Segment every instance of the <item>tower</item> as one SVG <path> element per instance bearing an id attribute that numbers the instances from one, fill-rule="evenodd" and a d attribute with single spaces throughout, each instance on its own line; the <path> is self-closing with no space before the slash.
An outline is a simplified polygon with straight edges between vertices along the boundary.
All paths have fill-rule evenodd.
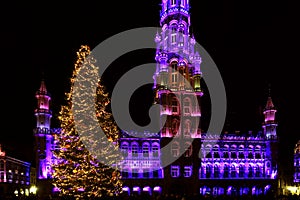
<path id="1" fill-rule="evenodd" d="M 276 130 L 277 125 L 278 125 L 275 119 L 275 116 L 277 111 L 274 106 L 272 99 L 269 94 L 266 105 L 263 112 L 264 116 L 264 121 L 263 125 L 264 135 L 265 135 L 267 139 L 277 139 L 277 135 Z"/>
<path id="2" fill-rule="evenodd" d="M 37 102 L 37 106 L 34 112 L 36 119 L 36 126 L 34 130 L 35 142 L 36 161 L 37 177 L 39 179 L 48 179 L 52 177 L 50 177 L 51 171 L 51 162 L 53 157 L 52 154 L 52 146 L 54 138 L 51 133 L 50 126 L 51 124 L 52 112 L 50 109 L 50 102 L 51 98 L 46 88 L 45 81 L 42 79 L 40 87 L 37 91 L 35 95 Z"/>
<path id="3" fill-rule="evenodd" d="M 266 170 L 267 176 L 273 179 L 277 178 L 278 172 L 278 159 L 279 161 L 278 154 L 278 139 L 276 129 L 277 125 L 278 125 L 275 118 L 276 117 L 276 113 L 277 111 L 274 105 L 270 94 L 269 94 L 266 105 L 263 111 L 264 117 L 264 121 L 262 126 L 266 144 Z"/>
<path id="4" fill-rule="evenodd" d="M 191 187 L 184 187 L 184 185 L 192 182 L 196 183 L 199 166 L 200 162 L 198 154 L 200 147 L 200 140 L 201 136 L 200 123 L 201 110 L 199 105 L 201 96 L 203 95 L 201 88 L 201 69 L 200 71 L 201 58 L 199 54 L 195 49 L 196 42 L 194 38 L 190 33 L 190 9 L 189 0 L 163 0 L 161 6 L 160 20 L 161 32 L 156 34 L 155 40 L 157 47 L 155 59 L 157 63 L 154 78 L 155 104 L 161 104 L 160 119 L 166 119 L 166 121 L 161 123 L 162 128 L 160 132 L 161 140 L 162 155 L 161 159 L 164 167 L 164 177 L 168 186 L 164 188 L 174 190 L 165 192 L 193 193 L 198 191 L 196 184 L 194 184 L 195 188 Z M 186 191 L 179 191 L 185 188 Z M 171 164 L 170 160 L 175 160 Z"/>

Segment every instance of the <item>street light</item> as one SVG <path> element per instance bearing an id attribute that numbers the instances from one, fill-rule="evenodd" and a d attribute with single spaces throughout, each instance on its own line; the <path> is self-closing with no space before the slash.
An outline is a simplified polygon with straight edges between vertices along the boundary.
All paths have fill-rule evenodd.
<path id="1" fill-rule="evenodd" d="M 31 185 L 29 192 L 35 195 L 36 195 L 37 189 L 37 188 L 34 184 L 32 187 Z"/>

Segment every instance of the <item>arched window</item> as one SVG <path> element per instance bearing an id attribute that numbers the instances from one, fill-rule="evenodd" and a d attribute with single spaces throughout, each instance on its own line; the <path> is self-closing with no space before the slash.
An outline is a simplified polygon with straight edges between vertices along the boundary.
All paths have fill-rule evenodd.
<path id="1" fill-rule="evenodd" d="M 121 145 L 121 151 L 123 156 L 126 157 L 128 156 L 129 146 L 127 142 L 122 142 Z"/>
<path id="2" fill-rule="evenodd" d="M 183 106 L 184 111 L 183 109 L 185 115 L 187 115 L 191 114 L 192 109 L 191 106 L 191 99 L 189 98 L 185 98 L 184 101 L 184 108 Z"/>
<path id="3" fill-rule="evenodd" d="M 133 143 L 131 147 L 132 157 L 138 157 L 138 144 L 137 143 Z"/>
<path id="4" fill-rule="evenodd" d="M 248 148 L 248 159 L 253 159 L 254 158 L 253 155 L 253 147 L 251 144 Z"/>
<path id="5" fill-rule="evenodd" d="M 237 173 L 236 172 L 236 167 L 233 163 L 231 166 L 231 178 L 237 177 L 236 176 Z"/>
<path id="6" fill-rule="evenodd" d="M 214 178 L 219 178 L 220 172 L 219 165 L 215 164 L 214 167 Z"/>
<path id="7" fill-rule="evenodd" d="M 175 96 L 174 99 L 173 97 L 171 102 L 172 106 L 172 111 L 174 114 L 178 114 L 179 112 L 179 107 L 178 102 Z M 172 80 L 173 82 L 173 77 Z"/>
<path id="8" fill-rule="evenodd" d="M 230 150 L 231 152 L 231 158 L 235 158 L 233 159 L 237 158 L 236 151 L 236 146 L 234 145 L 232 145 Z"/>
<path id="9" fill-rule="evenodd" d="M 226 162 L 226 164 L 224 164 L 223 171 L 224 171 L 223 176 L 225 178 L 229 178 L 229 174 L 230 168 L 229 170 L 229 166 Z"/>
<path id="10" fill-rule="evenodd" d="M 217 145 L 216 144 L 213 148 L 213 152 L 214 158 L 220 158 L 219 150 L 219 146 Z"/>
<path id="11" fill-rule="evenodd" d="M 255 149 L 255 159 L 261 159 L 261 147 L 260 146 L 256 146 Z"/>
<path id="12" fill-rule="evenodd" d="M 153 157 L 158 157 L 159 155 L 159 145 L 157 143 L 153 143 L 152 146 L 152 151 Z"/>
<path id="13" fill-rule="evenodd" d="M 185 145 L 185 152 L 184 156 L 186 157 L 190 157 L 192 154 L 192 144 L 190 142 L 186 142 Z"/>
<path id="14" fill-rule="evenodd" d="M 248 170 L 248 177 L 251 178 L 254 176 L 254 170 L 252 165 L 250 164 L 249 163 Z"/>
<path id="15" fill-rule="evenodd" d="M 223 158 L 229 158 L 229 146 L 228 145 L 224 145 L 223 156 Z"/>
<path id="16" fill-rule="evenodd" d="M 239 177 L 242 178 L 244 177 L 245 173 L 245 169 L 244 164 L 240 164 L 239 167 Z"/>
<path id="17" fill-rule="evenodd" d="M 190 138 L 191 134 L 191 121 L 189 120 L 185 120 L 184 127 L 184 137 L 189 138 Z"/>
<path id="18" fill-rule="evenodd" d="M 171 65 L 172 69 L 171 80 L 171 85 L 172 87 L 176 87 L 178 84 L 178 75 L 177 66 L 177 62 L 173 62 Z M 176 35 L 175 33 L 174 38 Z"/>
<path id="19" fill-rule="evenodd" d="M 238 153 L 238 157 L 241 159 L 245 158 L 244 155 L 244 147 L 245 146 L 241 145 L 239 147 Z"/>
<path id="20" fill-rule="evenodd" d="M 173 5 L 171 6 L 176 5 L 176 0 L 171 0 L 171 5 Z"/>
<path id="21" fill-rule="evenodd" d="M 261 169 L 259 165 L 257 164 L 255 167 L 255 177 L 260 177 L 261 175 Z"/>
<path id="22" fill-rule="evenodd" d="M 178 132 L 179 128 L 179 121 L 176 119 L 175 118 L 172 122 L 172 130 L 173 136 L 179 137 L 179 130 Z"/>
<path id="23" fill-rule="evenodd" d="M 209 164 L 207 164 L 206 167 L 206 178 L 211 178 L 212 172 L 212 166 Z"/>
<path id="24" fill-rule="evenodd" d="M 143 143 L 142 148 L 143 157 L 149 157 L 149 143 Z"/>
<path id="25" fill-rule="evenodd" d="M 180 153 L 180 147 L 178 142 L 173 142 L 171 146 L 171 153 L 173 157 L 178 157 Z"/>

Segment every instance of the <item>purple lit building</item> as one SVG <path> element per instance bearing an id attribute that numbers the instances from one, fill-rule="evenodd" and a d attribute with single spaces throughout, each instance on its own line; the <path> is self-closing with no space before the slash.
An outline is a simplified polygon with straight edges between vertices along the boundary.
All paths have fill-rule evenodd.
<path id="1" fill-rule="evenodd" d="M 278 140 L 276 131 L 277 123 L 275 119 L 276 110 L 269 96 L 264 110 L 264 120 L 261 131 L 257 133 L 249 132 L 245 134 L 238 133 L 216 134 L 201 133 L 201 108 L 200 104 L 203 93 L 201 86 L 202 73 L 200 67 L 202 62 L 201 55 L 195 49 L 195 41 L 193 35 L 190 31 L 190 9 L 189 0 L 163 0 L 161 6 L 160 25 L 162 29 L 155 37 L 157 48 L 155 59 L 158 63 L 154 77 L 155 103 L 162 105 L 160 113 L 162 119 L 166 119 L 159 134 L 142 133 L 125 132 L 120 142 L 122 150 L 126 158 L 121 165 L 123 171 L 124 189 L 127 193 L 156 192 L 161 192 L 165 194 L 188 194 L 240 196 L 245 195 L 263 195 L 270 192 L 277 193 L 278 160 L 277 156 L 278 150 Z M 135 133 L 139 137 L 134 137 Z M 143 134 L 145 138 L 141 138 Z"/>
<path id="2" fill-rule="evenodd" d="M 294 183 L 300 183 L 300 139 L 295 146 L 294 151 Z"/>
<path id="3" fill-rule="evenodd" d="M 124 192 L 130 194 L 154 193 L 171 194 L 223 195 L 234 196 L 251 195 L 255 196 L 270 193 L 276 193 L 278 188 L 278 139 L 276 131 L 277 126 L 276 117 L 276 109 L 270 96 L 267 100 L 263 111 L 264 119 L 260 132 L 256 133 L 249 132 L 245 133 L 206 133 L 201 131 L 201 105 L 201 99 L 203 92 L 201 86 L 202 76 L 201 67 L 202 59 L 200 54 L 195 48 L 196 42 L 190 30 L 190 7 L 189 0 L 163 0 L 161 6 L 160 21 L 161 31 L 153 36 L 157 46 L 155 58 L 157 63 L 154 78 L 155 104 L 161 105 L 160 115 L 161 119 L 166 119 L 165 123 L 161 123 L 161 131 L 157 133 L 145 132 L 141 133 L 133 130 L 121 130 L 120 148 L 125 159 L 120 162 L 122 174 Z M 37 175 L 40 180 L 52 179 L 49 175 L 51 170 L 50 163 L 54 162 L 51 149 L 56 148 L 51 132 L 60 129 L 50 129 L 50 122 L 52 115 L 49 105 L 50 97 L 43 81 L 36 95 L 38 106 L 35 112 L 37 123 L 35 132 L 36 144 Z M 295 162 L 299 164 L 300 157 L 298 153 Z"/>

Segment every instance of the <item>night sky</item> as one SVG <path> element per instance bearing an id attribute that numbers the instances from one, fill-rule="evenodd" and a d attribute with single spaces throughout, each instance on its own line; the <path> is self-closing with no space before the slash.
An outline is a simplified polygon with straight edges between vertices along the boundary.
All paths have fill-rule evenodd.
<path id="1" fill-rule="evenodd" d="M 30 155 L 33 147 L 33 135 L 32 130 L 35 126 L 34 109 L 36 105 L 34 94 L 39 87 L 43 72 L 48 91 L 52 94 L 53 126 L 58 126 L 56 117 L 61 106 L 64 102 L 64 93 L 69 90 L 69 82 L 76 57 L 76 52 L 82 44 L 86 44 L 93 48 L 106 39 L 122 31 L 140 27 L 150 27 L 159 26 L 160 1 L 141 1 L 137 0 L 125 1 L 98 1 L 73 2 L 66 5 L 52 1 L 36 4 L 26 2 L 6 4 L 1 12 L 1 27 L 0 31 L 2 76 L 1 80 L 2 92 L 1 98 L 2 112 L 2 130 L 0 136 L 0 141 L 12 144 L 14 150 Z M 191 15 L 192 31 L 198 43 L 202 45 L 214 60 L 222 76 L 226 89 L 228 106 L 227 121 L 223 129 L 230 131 L 239 130 L 244 131 L 261 129 L 261 109 L 265 105 L 270 85 L 273 102 L 277 108 L 278 132 L 286 161 L 291 157 L 293 146 L 300 137 L 298 127 L 300 110 L 298 104 L 298 95 L 299 79 L 296 71 L 299 66 L 299 19 L 300 14 L 291 0 L 280 1 L 276 0 L 257 0 L 245 1 L 223 0 L 191 0 Z M 103 78 L 108 91 L 111 91 L 118 78 L 129 69 L 136 65 L 154 61 L 153 51 L 144 51 L 125 55 L 115 62 Z M 147 123 L 147 103 L 151 104 L 151 88 L 146 86 L 137 91 L 133 98 L 136 111 L 132 110 L 133 116 L 137 123 L 143 124 Z M 205 106 L 204 102 L 208 103 L 209 95 L 207 91 L 203 104 L 204 109 L 203 118 L 208 120 L 209 105 Z"/>

